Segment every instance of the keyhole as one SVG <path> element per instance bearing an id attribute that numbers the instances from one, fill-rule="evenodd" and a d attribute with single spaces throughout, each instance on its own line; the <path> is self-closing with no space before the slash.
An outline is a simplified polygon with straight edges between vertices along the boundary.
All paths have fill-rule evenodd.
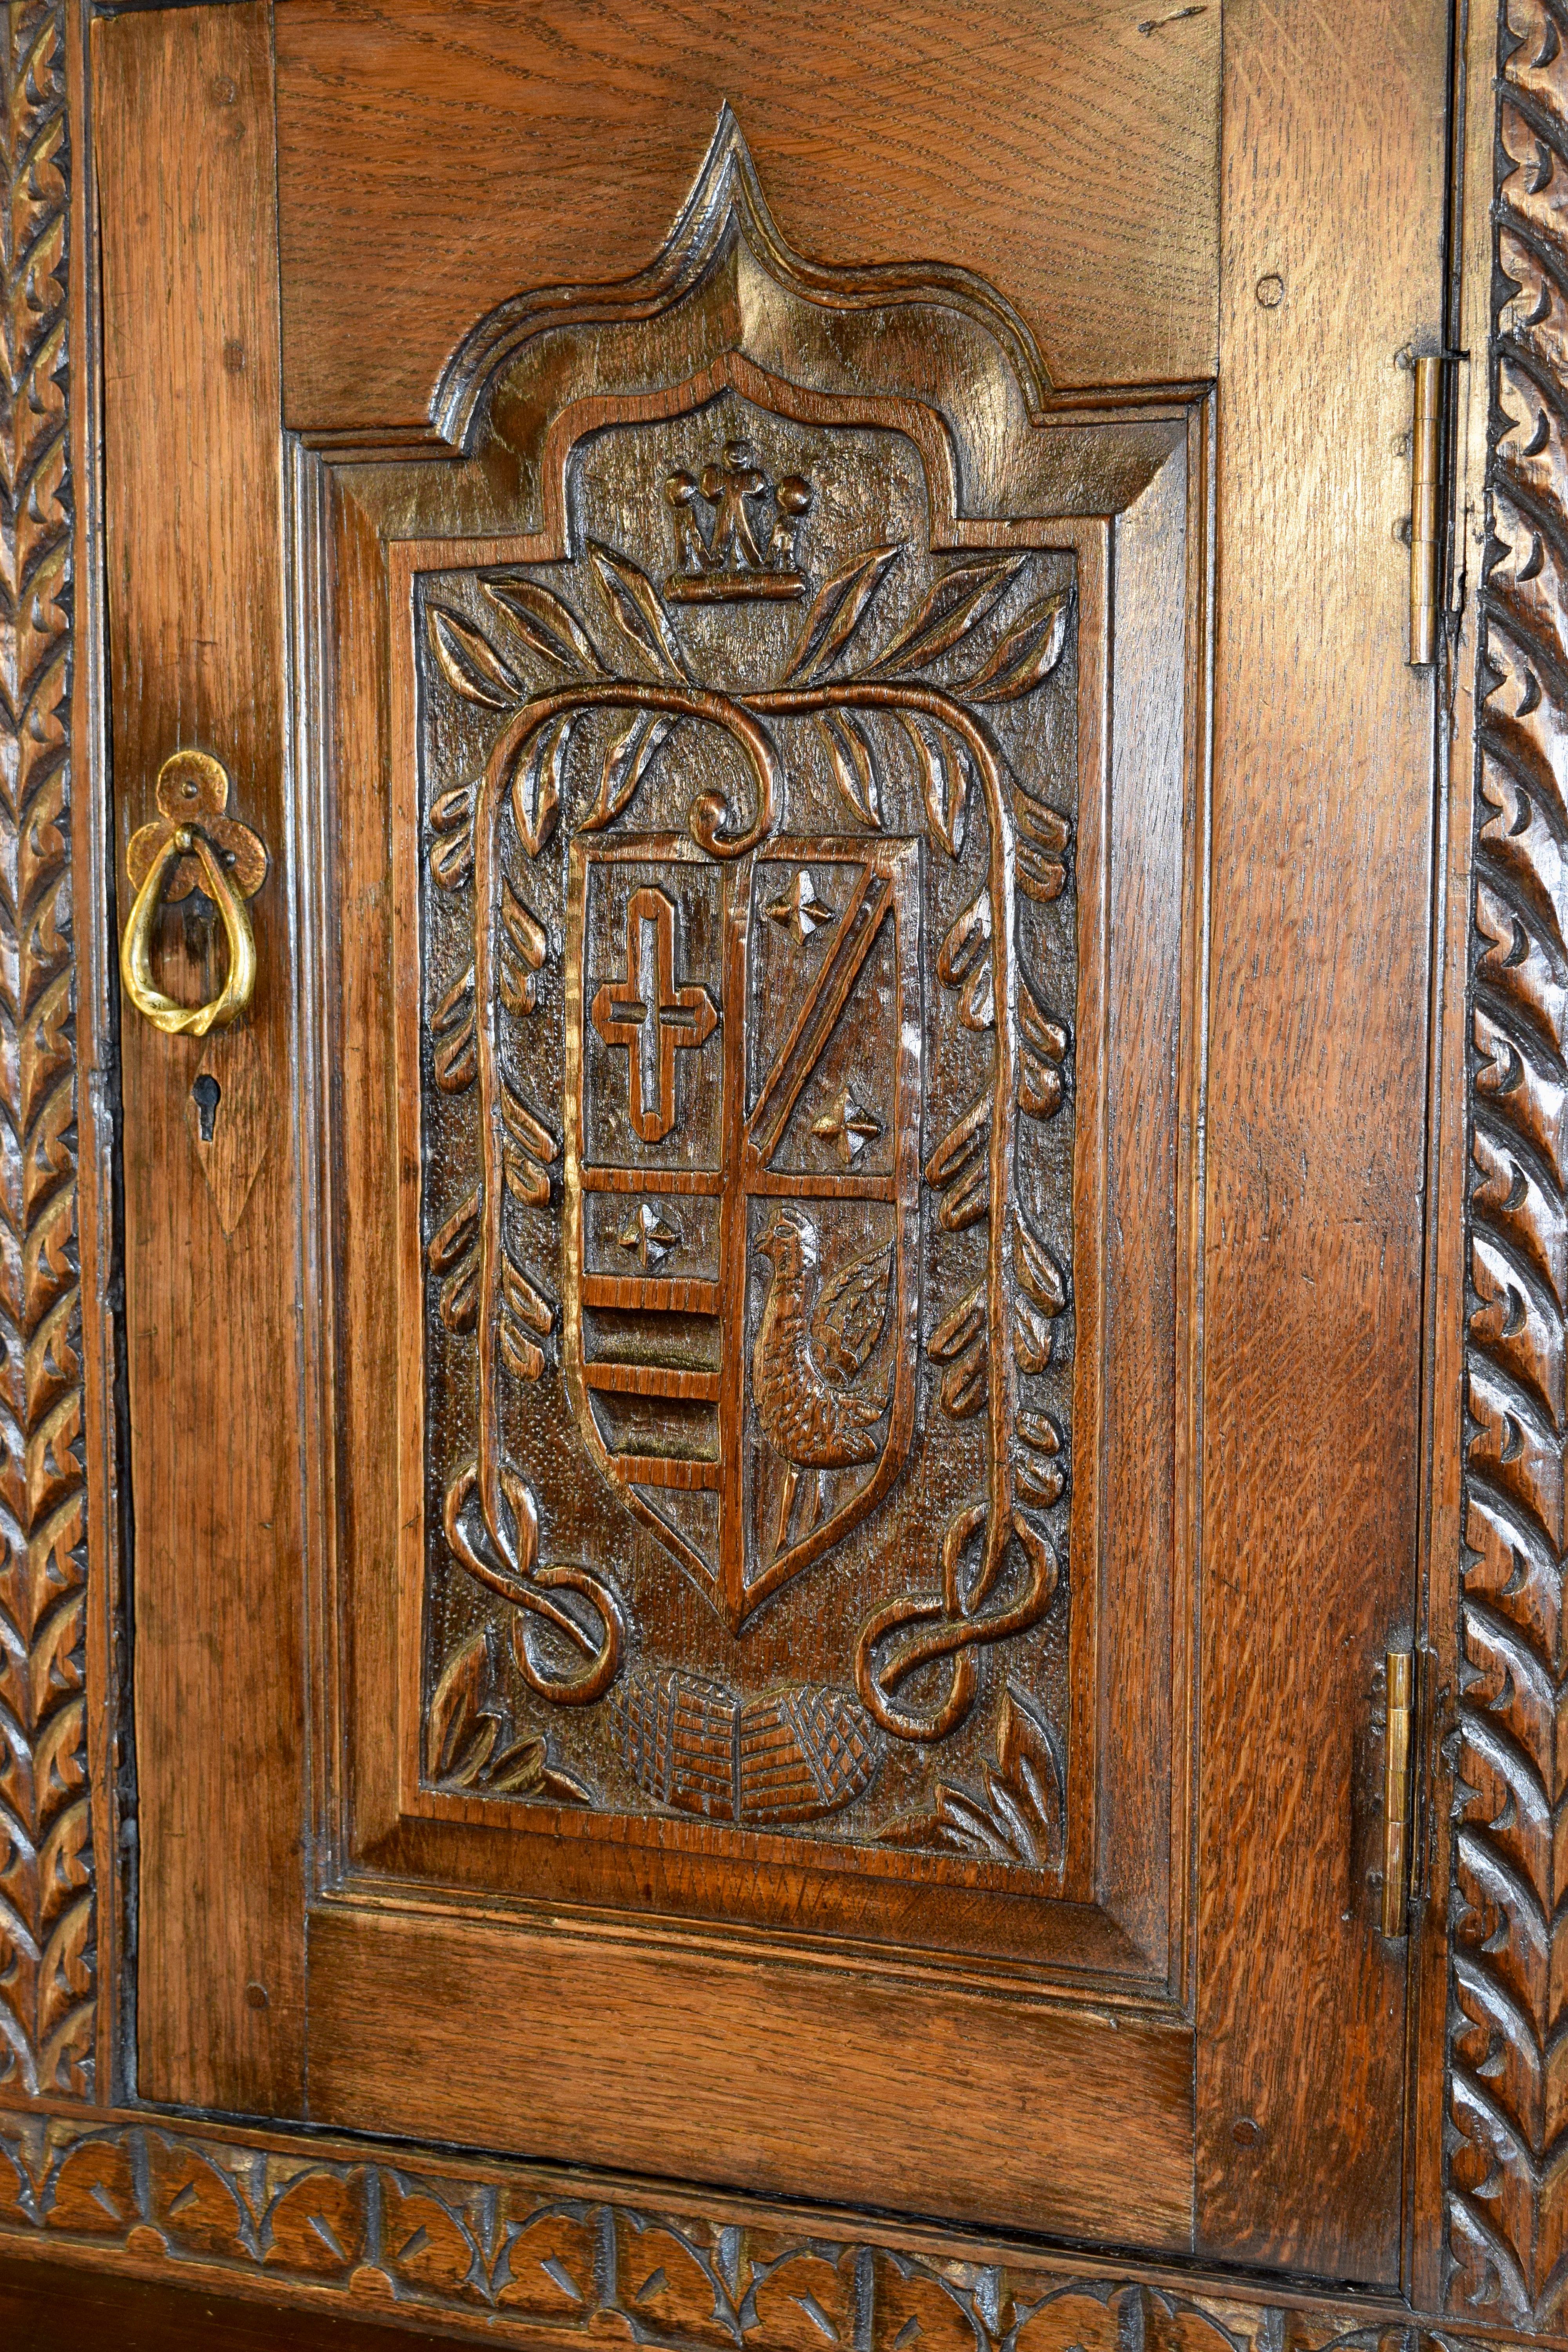
<path id="1" fill-rule="evenodd" d="M 214 1139 L 216 1118 L 221 1097 L 221 1087 L 214 1076 L 204 1071 L 196 1077 L 192 1089 L 198 1112 L 199 1140 L 209 1144 Z"/>

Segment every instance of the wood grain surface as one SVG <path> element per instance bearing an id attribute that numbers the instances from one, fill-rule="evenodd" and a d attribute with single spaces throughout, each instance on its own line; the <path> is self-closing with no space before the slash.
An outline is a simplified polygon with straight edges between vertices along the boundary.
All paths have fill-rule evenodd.
<path id="1" fill-rule="evenodd" d="M 394 1914 L 335 1906 L 313 1914 L 310 1939 L 311 2121 L 439 2138 L 460 2113 L 465 2134 L 527 2154 L 718 2179 L 743 2189 L 941 2211 L 959 2220 L 1185 2249 L 1192 2231 L 1192 2033 L 1169 2021 L 889 1984 L 858 1970 L 795 1967 L 698 1948 L 609 1946 L 595 1937 L 517 1936 L 449 1914 Z"/>
<path id="2" fill-rule="evenodd" d="M 521 288 L 622 278 L 654 257 L 701 163 L 723 100 L 735 109 L 775 215 L 799 251 L 818 261 L 958 263 L 991 279 L 1034 329 L 1056 386 L 1187 380 L 1212 373 L 1215 350 L 1218 5 L 1152 13 L 1138 0 L 1007 0 L 979 17 L 954 0 L 884 0 L 847 15 L 820 0 L 667 5 L 434 0 L 281 0 L 277 32 L 285 398 L 289 425 L 321 431 L 424 425 L 438 373 L 458 341 L 487 310 Z"/>
<path id="3" fill-rule="evenodd" d="M 1316 7 L 1238 3 L 1227 15 L 1207 1220 L 1198 2114 L 1199 2244 L 1228 2256 L 1392 2284 L 1398 2263 L 1405 1950 L 1376 1934 L 1361 1786 L 1375 1663 L 1415 1609 L 1433 716 L 1431 679 L 1405 666 L 1407 565 L 1394 530 L 1407 509 L 1411 375 L 1394 363 L 1401 346 L 1440 331 L 1445 58 L 1427 8 L 1396 0 L 1342 19 L 1330 45 Z"/>
<path id="4" fill-rule="evenodd" d="M 127 1349 L 134 1520 L 135 1657 L 140 1800 L 139 2086 L 153 2096 L 230 2109 L 295 2110 L 300 2066 L 302 1655 L 298 1352 L 287 907 L 277 863 L 252 908 L 260 971 L 248 1028 L 203 1042 L 161 1035 L 127 1008 L 121 1024 Z M 277 855 L 284 841 L 279 443 L 268 11 L 248 5 L 128 16 L 93 27 L 102 201 L 110 687 L 119 847 L 151 814 L 156 769 L 175 748 L 192 744 L 219 755 L 235 777 L 234 807 Z M 199 1067 L 223 1079 L 242 1055 L 259 1169 L 233 1233 L 227 1234 L 185 1118 Z M 192 1000 L 215 993 L 208 928 L 165 913 L 161 967 L 164 988 Z"/>

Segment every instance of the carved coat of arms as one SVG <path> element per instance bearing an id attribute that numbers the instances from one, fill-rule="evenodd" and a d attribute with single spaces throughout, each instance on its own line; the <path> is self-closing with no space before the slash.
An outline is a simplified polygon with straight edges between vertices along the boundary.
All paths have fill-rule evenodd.
<path id="1" fill-rule="evenodd" d="M 739 865 L 706 859 L 688 836 L 626 836 L 610 845 L 574 844 L 569 903 L 563 1360 L 567 1382 L 592 1457 L 737 1631 L 766 1595 L 819 1558 L 886 1493 L 907 1451 L 912 1415 L 921 1091 L 918 844 L 775 837 Z"/>
<path id="2" fill-rule="evenodd" d="M 584 459 L 567 560 L 423 580 L 418 611 L 427 714 L 427 1082 L 438 1116 L 426 1129 L 426 1231 L 440 1425 L 430 1437 L 444 1554 L 510 1607 L 512 1693 L 545 1707 L 526 1769 L 468 1783 L 581 1803 L 647 1802 L 742 1826 L 823 1820 L 874 1794 L 890 1748 L 924 1755 L 975 1715 L 986 1657 L 1040 1628 L 1059 1586 L 1065 1507 L 1069 1291 L 1064 1148 L 1036 1146 L 1070 1096 L 1072 702 L 1058 678 L 1074 637 L 1073 560 L 1021 547 L 932 556 L 918 455 L 894 433 L 841 435 L 771 414 L 732 392 L 686 416 L 600 438 Z M 1009 1852 L 1038 1862 L 1061 1803 L 1059 1757 L 1023 1687 L 1005 1686 L 988 1790 L 1016 1764 L 1023 1795 L 993 1807 Z M 941 1788 L 901 1767 L 883 1820 L 856 1835 L 941 1843 Z"/>

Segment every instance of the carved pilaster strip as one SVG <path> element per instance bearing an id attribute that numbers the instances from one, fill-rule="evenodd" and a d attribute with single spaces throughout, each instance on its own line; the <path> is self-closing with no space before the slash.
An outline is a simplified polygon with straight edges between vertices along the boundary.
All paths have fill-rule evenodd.
<path id="1" fill-rule="evenodd" d="M 1500 29 L 1487 557 L 1481 596 L 1482 690 L 1472 964 L 1471 1157 L 1466 1524 L 1448 2116 L 1449 2306 L 1536 2327 L 1561 2326 L 1568 2294 L 1568 1664 L 1564 1634 L 1565 1308 L 1568 1272 L 1568 12 L 1555 0 L 1506 0 Z"/>
<path id="2" fill-rule="evenodd" d="M 7 8 L 0 68 L 5 207 L 0 218 L 4 353 L 0 380 L 0 2085 L 10 2095 L 90 2091 L 93 2040 L 93 1909 L 84 1676 L 87 1564 L 77 1230 L 75 1046 L 68 800 L 71 554 L 67 333 L 68 134 L 64 0 Z"/>

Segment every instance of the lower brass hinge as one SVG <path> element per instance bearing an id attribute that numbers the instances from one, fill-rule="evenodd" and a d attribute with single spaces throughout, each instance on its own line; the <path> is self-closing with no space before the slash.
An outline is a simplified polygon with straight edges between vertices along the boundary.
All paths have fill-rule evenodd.
<path id="1" fill-rule="evenodd" d="M 1440 571 L 1442 552 L 1441 491 L 1441 449 L 1445 362 L 1439 355 L 1426 355 L 1414 360 L 1414 420 L 1412 442 L 1412 503 L 1410 530 L 1410 632 L 1408 662 L 1413 666 L 1428 666 L 1436 660 L 1440 614 Z"/>
<path id="2" fill-rule="evenodd" d="M 1410 1890 L 1413 1802 L 1412 1738 L 1415 1688 L 1415 1660 L 1413 1651 L 1391 1649 L 1385 1653 L 1385 1717 L 1383 1830 L 1382 1934 L 1388 1937 L 1402 1937 L 1405 1932 Z"/>

